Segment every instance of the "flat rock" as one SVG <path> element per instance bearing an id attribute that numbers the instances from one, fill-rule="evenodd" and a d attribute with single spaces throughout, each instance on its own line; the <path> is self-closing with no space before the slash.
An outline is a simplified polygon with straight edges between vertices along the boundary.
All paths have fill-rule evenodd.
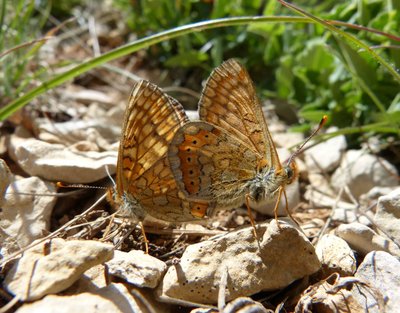
<path id="1" fill-rule="evenodd" d="M 163 262 L 139 250 L 133 250 L 127 253 L 119 251 L 115 251 L 114 258 L 106 263 L 109 274 L 123 279 L 127 282 L 139 287 L 155 288 L 159 283 L 168 266 Z"/>
<path id="2" fill-rule="evenodd" d="M 168 305 L 157 303 L 142 291 L 133 289 L 128 290 L 123 284 L 113 283 L 108 286 L 91 292 L 86 292 L 73 295 L 64 296 L 54 295 L 49 295 L 41 300 L 31 303 L 26 303 L 15 312 L 20 313 L 67 313 L 74 312 L 97 313 L 106 313 L 149 312 L 166 313 L 171 312 Z"/>
<path id="3" fill-rule="evenodd" d="M 56 193 L 56 189 L 53 183 L 46 182 L 37 177 L 30 177 L 14 181 L 8 185 L 2 204 L 2 209 L 0 223 L 0 239 L 3 257 L 19 249 L 28 245 L 35 240 L 42 237 L 45 232 L 49 231 L 50 219 L 51 214 L 57 198 L 51 195 Z"/>
<path id="4" fill-rule="evenodd" d="M 339 225 L 335 232 L 337 236 L 341 237 L 343 239 L 355 250 L 362 255 L 365 255 L 370 252 L 375 250 L 379 251 L 386 251 L 392 253 L 393 255 L 400 256 L 400 250 L 398 246 L 391 240 L 379 235 L 373 230 L 367 226 L 363 224 L 354 222 L 350 224 L 345 224 Z"/>
<path id="5" fill-rule="evenodd" d="M 394 191 L 393 191 L 387 195 L 379 197 L 377 207 L 376 213 L 374 217 L 374 221 L 378 227 L 378 231 L 380 229 L 394 240 L 400 244 L 400 188 L 398 188 Z"/>
<path id="6" fill-rule="evenodd" d="M 179 263 L 170 267 L 158 289 L 158 294 L 163 298 L 174 298 L 197 303 L 210 304 L 217 303 L 218 291 L 222 275 L 227 272 L 226 302 L 241 296 L 248 296 L 263 290 L 268 291 L 277 290 L 285 287 L 296 280 L 316 272 L 321 266 L 313 247 L 306 237 L 294 227 L 281 219 L 280 223 L 281 229 L 278 228 L 275 219 L 268 223 L 262 223 L 257 226 L 259 240 L 258 245 L 251 227 L 245 228 L 195 244 L 188 246 L 181 258 Z"/>
<path id="7" fill-rule="evenodd" d="M 10 142 L 9 149 L 11 158 L 27 173 L 33 176 L 38 176 L 48 180 L 70 183 L 88 183 L 96 181 L 107 176 L 106 166 L 110 173 L 114 173 L 117 159 L 117 151 L 107 151 L 103 152 L 91 151 L 73 151 L 68 147 L 61 144 L 51 144 L 37 139 L 24 137 L 23 130 L 19 134 L 15 134 L 10 137 Z"/>
<path id="8" fill-rule="evenodd" d="M 348 150 L 345 154 L 338 169 L 334 173 L 331 180 L 333 186 L 338 192 L 342 187 L 347 185 L 350 189 L 353 195 L 357 198 L 371 189 L 376 186 L 385 186 L 383 187 L 397 186 L 398 184 L 396 176 L 397 172 L 395 167 L 385 160 L 361 150 Z M 389 172 L 394 174 L 390 176 Z"/>
<path id="9" fill-rule="evenodd" d="M 60 238 L 56 238 L 40 244 L 24 252 L 23 256 L 16 262 L 7 274 L 4 283 L 5 288 L 11 293 L 23 301 L 31 301 L 39 299 L 48 294 L 55 294 L 66 289 L 79 279 L 85 271 L 94 266 L 110 260 L 113 256 L 114 249 L 112 245 L 102 243 L 88 240 L 74 240 L 66 241 Z"/>
<path id="10" fill-rule="evenodd" d="M 345 136 L 341 135 L 332 138 L 308 149 L 304 153 L 305 157 L 305 161 L 308 169 L 312 172 L 329 172 L 337 168 L 340 163 L 343 154 L 347 147 Z M 332 127 L 327 130 L 327 133 L 332 133 L 339 129 L 335 127 Z"/>
<path id="11" fill-rule="evenodd" d="M 352 250 L 346 242 L 341 238 L 331 234 L 325 234 L 319 241 L 316 247 L 316 253 L 322 265 L 322 271 L 323 277 L 327 277 L 334 273 L 338 273 L 342 276 L 351 276 L 355 273 L 356 267 L 356 259 L 354 254 Z"/>
<path id="12" fill-rule="evenodd" d="M 381 251 L 373 251 L 366 255 L 363 261 L 358 268 L 355 277 L 362 279 L 374 288 L 376 292 L 374 293 L 362 287 L 354 288 L 352 290 L 353 294 L 364 307 L 368 307 L 368 313 L 377 312 L 394 313 L 399 312 L 400 304 L 400 263 L 398 259 L 388 253 Z M 381 295 L 383 297 L 379 299 Z"/>

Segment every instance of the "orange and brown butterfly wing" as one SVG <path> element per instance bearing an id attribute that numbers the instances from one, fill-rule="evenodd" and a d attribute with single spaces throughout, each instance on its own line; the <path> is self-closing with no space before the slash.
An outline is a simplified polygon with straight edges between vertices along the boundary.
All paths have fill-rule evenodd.
<path id="1" fill-rule="evenodd" d="M 253 179 L 257 173 L 256 168 L 258 160 L 262 157 L 259 153 L 250 149 L 239 140 L 234 137 L 225 130 L 219 127 L 203 121 L 196 121 L 187 123 L 179 129 L 170 145 L 168 155 L 171 168 L 178 186 L 184 192 L 185 198 L 195 201 L 205 200 L 211 203 L 215 202 L 217 207 L 232 207 L 241 203 L 246 192 L 246 182 Z"/>
<path id="2" fill-rule="evenodd" d="M 205 207 L 203 202 L 197 203 L 186 201 L 177 187 L 166 157 L 168 146 L 178 129 L 189 121 L 183 108 L 177 101 L 167 95 L 157 86 L 146 81 L 141 81 L 134 86 L 125 114 L 118 156 L 117 171 L 117 194 L 122 198 L 125 193 L 138 202 L 143 211 L 155 218 L 167 221 L 186 221 L 203 216 L 209 207 Z"/>
<path id="3" fill-rule="evenodd" d="M 265 120 L 260 102 L 257 97 L 254 85 L 247 71 L 240 63 L 233 59 L 229 59 L 214 70 L 207 81 L 199 103 L 199 114 L 201 120 L 206 121 L 223 129 L 246 145 L 252 150 L 257 152 L 265 158 L 268 167 L 282 168 L 281 166 L 277 152 Z"/>

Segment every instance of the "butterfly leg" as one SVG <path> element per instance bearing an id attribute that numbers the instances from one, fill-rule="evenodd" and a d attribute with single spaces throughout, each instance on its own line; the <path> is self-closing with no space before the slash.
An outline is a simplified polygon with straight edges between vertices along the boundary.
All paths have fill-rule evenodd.
<path id="1" fill-rule="evenodd" d="M 277 201 L 276 201 L 274 209 L 274 214 L 275 220 L 279 229 L 281 230 L 281 227 L 278 220 L 278 216 L 277 213 L 279 204 L 282 196 L 282 192 L 283 192 L 286 200 L 286 205 L 287 209 L 286 209 L 289 213 L 287 200 L 286 196 L 286 192 L 285 192 L 283 187 L 280 187 L 279 189 Z"/>
<path id="2" fill-rule="evenodd" d="M 278 208 L 280 200 L 281 200 L 282 194 L 283 192 L 283 196 L 285 199 L 285 208 L 286 212 L 292 221 L 296 223 L 296 225 L 300 227 L 299 223 L 296 221 L 290 212 L 289 207 L 289 203 L 287 199 L 286 191 L 284 187 L 281 187 L 279 190 L 278 200 L 275 205 L 274 211 L 275 215 L 275 219 L 278 224 Z M 278 225 L 279 229 L 280 229 L 279 223 Z"/>
<path id="3" fill-rule="evenodd" d="M 149 245 L 148 247 L 149 242 L 145 233 L 145 231 L 143 223 L 140 220 L 139 225 L 140 225 L 143 238 L 145 245 L 145 253 L 148 254 L 149 252 Z"/>
<path id="4" fill-rule="evenodd" d="M 258 237 L 256 229 L 256 225 L 253 217 L 249 202 L 250 200 L 250 195 L 248 194 L 247 193 L 245 197 L 246 201 L 246 205 L 251 224 L 253 228 L 253 232 L 256 240 L 258 241 Z"/>

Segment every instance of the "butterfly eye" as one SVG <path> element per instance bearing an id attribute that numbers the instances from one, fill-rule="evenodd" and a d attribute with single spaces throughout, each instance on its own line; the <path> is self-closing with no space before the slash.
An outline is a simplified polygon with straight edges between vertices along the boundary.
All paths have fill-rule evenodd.
<path id="1" fill-rule="evenodd" d="M 297 166 L 295 162 L 293 160 L 285 169 L 287 177 L 287 184 L 290 184 L 297 178 L 298 174 Z"/>
<path id="2" fill-rule="evenodd" d="M 291 180 L 293 176 L 293 171 L 289 166 L 286 170 L 286 173 L 289 180 Z"/>

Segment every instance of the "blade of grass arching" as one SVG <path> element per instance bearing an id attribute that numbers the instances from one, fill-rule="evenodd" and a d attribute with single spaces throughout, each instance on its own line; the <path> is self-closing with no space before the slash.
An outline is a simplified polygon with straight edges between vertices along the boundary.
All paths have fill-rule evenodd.
<path id="1" fill-rule="evenodd" d="M 367 45 L 352 35 L 341 30 L 328 21 L 323 20 L 309 13 L 294 5 L 282 0 L 278 0 L 280 3 L 295 12 L 310 19 L 316 23 L 322 25 L 323 27 L 328 29 L 339 36 L 347 40 L 351 44 L 366 51 L 370 56 L 389 71 L 397 81 L 400 85 L 400 75 L 395 68 L 391 67 L 389 63 L 387 62 Z"/>
<path id="2" fill-rule="evenodd" d="M 56 76 L 44 82 L 39 86 L 29 91 L 17 99 L 0 109 L 0 120 L 3 120 L 30 101 L 40 95 L 52 88 L 56 87 L 67 81 L 76 77 L 94 68 L 110 61 L 137 51 L 163 41 L 168 40 L 194 32 L 206 30 L 220 27 L 224 27 L 240 25 L 245 25 L 254 22 L 292 22 L 294 18 L 288 17 L 237 17 L 235 18 L 229 18 L 206 21 L 186 25 L 162 32 L 137 40 L 135 42 L 124 45 L 100 56 L 91 59 L 82 63 L 74 68 Z"/>
<path id="3" fill-rule="evenodd" d="M 286 23 L 297 23 L 301 22 L 306 23 L 316 23 L 308 18 L 281 16 L 260 16 L 258 17 L 242 17 L 226 18 L 189 24 L 155 34 L 138 40 L 110 51 L 100 56 L 84 62 L 72 69 L 56 76 L 44 82 L 39 86 L 29 91 L 17 99 L 0 109 L 0 120 L 3 120 L 33 99 L 50 89 L 58 86 L 65 82 L 94 68 L 110 61 L 158 43 L 192 33 L 205 30 L 209 30 L 214 28 L 245 25 L 256 23 L 269 23 L 273 22 Z"/>

